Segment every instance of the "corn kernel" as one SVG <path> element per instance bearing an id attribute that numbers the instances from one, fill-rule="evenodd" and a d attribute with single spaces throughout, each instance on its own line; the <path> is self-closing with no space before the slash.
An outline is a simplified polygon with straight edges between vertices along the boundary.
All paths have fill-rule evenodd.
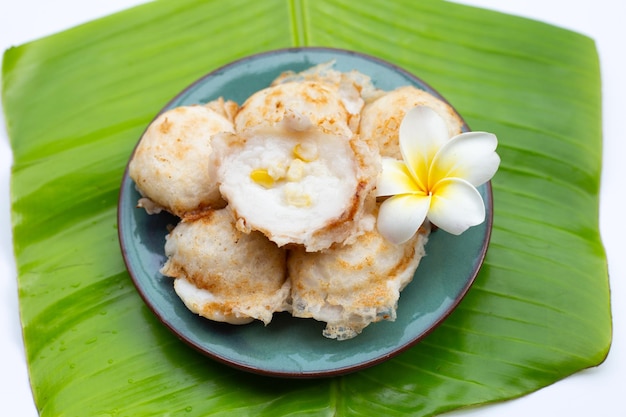
<path id="1" fill-rule="evenodd" d="M 312 200 L 310 195 L 305 192 L 301 188 L 296 186 L 292 183 L 285 185 L 284 191 L 285 201 L 290 205 L 297 207 L 307 207 L 312 204 Z"/>
<path id="2" fill-rule="evenodd" d="M 287 168 L 284 163 L 280 162 L 279 163 L 273 164 L 267 169 L 267 173 L 271 176 L 274 181 L 278 181 L 284 178 L 286 174 Z"/>
<path id="3" fill-rule="evenodd" d="M 319 157 L 319 152 L 316 144 L 312 142 L 302 142 L 294 146 L 293 152 L 296 157 L 306 162 L 310 162 L 315 160 Z"/>
<path id="4" fill-rule="evenodd" d="M 270 188 L 274 185 L 275 181 L 266 169 L 256 169 L 251 171 L 250 178 L 256 183 L 266 188 Z"/>
<path id="5" fill-rule="evenodd" d="M 301 180 L 303 178 L 305 170 L 305 163 L 300 159 L 294 159 L 290 164 L 287 170 L 286 175 L 286 179 L 293 182 Z"/>

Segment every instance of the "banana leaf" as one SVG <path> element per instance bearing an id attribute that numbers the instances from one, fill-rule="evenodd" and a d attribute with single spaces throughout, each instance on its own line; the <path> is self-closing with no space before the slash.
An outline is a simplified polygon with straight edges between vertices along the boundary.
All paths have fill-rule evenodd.
<path id="1" fill-rule="evenodd" d="M 434 0 L 369 1 L 181 0 L 145 4 L 6 51 L 2 68 L 2 98 L 14 160 L 11 181 L 12 217 L 21 317 L 34 400 L 42 416 L 127 416 L 150 415 L 187 416 L 335 416 L 392 415 L 431 416 L 450 410 L 519 397 L 605 360 L 612 338 L 607 266 L 598 226 L 599 187 L 601 167 L 601 107 L 599 63 L 593 39 L 536 21 Z M 472 129 L 497 133 L 502 166 L 492 182 L 494 201 L 493 233 L 485 263 L 469 293 L 454 312 L 422 342 L 393 359 L 363 371 L 339 377 L 313 380 L 286 380 L 250 374 L 221 365 L 190 349 L 159 323 L 138 295 L 125 269 L 117 240 L 116 210 L 119 187 L 126 162 L 143 129 L 172 96 L 204 74 L 234 60 L 258 52 L 293 46 L 326 46 L 349 49 L 377 56 L 412 72 L 443 94 L 462 114 Z"/>

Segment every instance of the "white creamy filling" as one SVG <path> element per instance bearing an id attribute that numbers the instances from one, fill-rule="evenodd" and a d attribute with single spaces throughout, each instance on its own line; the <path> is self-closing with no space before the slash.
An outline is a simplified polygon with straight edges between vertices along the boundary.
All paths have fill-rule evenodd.
<path id="1" fill-rule="evenodd" d="M 246 224 L 254 229 L 269 231 L 274 235 L 297 237 L 322 228 L 340 217 L 350 206 L 357 187 L 355 158 L 347 138 L 310 131 L 305 134 L 293 135 L 273 135 L 261 134 L 249 138 L 241 151 L 231 154 L 222 165 L 220 189 L 239 216 L 245 219 Z"/>

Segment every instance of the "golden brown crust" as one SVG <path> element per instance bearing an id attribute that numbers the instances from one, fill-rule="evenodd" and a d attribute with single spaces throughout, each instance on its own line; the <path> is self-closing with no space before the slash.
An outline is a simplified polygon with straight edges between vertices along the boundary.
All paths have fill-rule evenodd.
<path id="1" fill-rule="evenodd" d="M 168 234 L 165 249 L 168 259 L 160 272 L 166 276 L 185 280 L 199 290 L 193 295 L 188 292 L 178 293 L 188 306 L 193 304 L 196 313 L 215 320 L 221 317 L 249 317 L 269 323 L 273 312 L 284 310 L 289 292 L 289 284 L 286 279 L 286 253 L 258 232 L 247 234 L 238 231 L 234 226 L 231 215 L 227 209 L 208 212 L 204 216 L 192 221 L 183 220 Z"/>
<path id="2" fill-rule="evenodd" d="M 211 153 L 211 138 L 215 133 L 233 130 L 232 122 L 206 106 L 183 106 L 165 112 L 154 120 L 143 135 L 129 163 L 129 174 L 143 198 L 139 203 L 139 207 L 144 207 L 151 213 L 163 209 L 180 217 L 195 216 L 206 209 L 223 207 L 225 203 L 219 192 L 218 185 L 208 172 L 208 159 Z"/>
<path id="3" fill-rule="evenodd" d="M 388 242 L 374 230 L 359 236 L 353 245 L 336 245 L 325 251 L 310 253 L 300 250 L 290 250 L 287 261 L 288 273 L 292 288 L 292 314 L 297 317 L 311 318 L 328 323 L 324 333 L 326 337 L 342 340 L 354 337 L 371 323 L 383 320 L 395 320 L 397 303 L 402 289 L 410 282 L 424 253 L 424 249 L 430 230 L 425 227 L 409 241 L 401 245 L 394 245 Z"/>
<path id="4" fill-rule="evenodd" d="M 402 159 L 399 145 L 398 134 L 401 122 L 408 110 L 419 105 L 425 105 L 436 111 L 444 120 L 448 127 L 449 138 L 462 132 L 463 121 L 454 110 L 448 104 L 429 93 L 416 87 L 410 86 L 405 86 L 386 93 L 365 106 L 362 112 L 359 133 L 362 139 L 368 142 L 374 142 L 378 144 L 381 156 Z"/>
<path id="5" fill-rule="evenodd" d="M 254 94 L 245 101 L 235 118 L 235 130 L 240 133 L 261 126 L 273 126 L 283 121 L 288 110 L 309 120 L 316 126 L 326 133 L 351 136 L 352 132 L 348 126 L 348 113 L 339 96 L 325 84 L 309 81 L 304 82 L 290 82 L 269 87 Z"/>

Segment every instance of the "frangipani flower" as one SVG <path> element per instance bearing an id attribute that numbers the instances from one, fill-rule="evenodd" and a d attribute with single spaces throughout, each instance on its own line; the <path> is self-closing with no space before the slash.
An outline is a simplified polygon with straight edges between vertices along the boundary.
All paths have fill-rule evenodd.
<path id="1" fill-rule="evenodd" d="M 485 216 L 485 206 L 477 187 L 491 179 L 499 167 L 500 159 L 496 152 L 497 140 L 495 135 L 483 132 L 468 132 L 449 138 L 445 122 L 435 111 L 425 106 L 418 106 L 407 112 L 399 127 L 399 140 L 403 161 L 385 157 L 382 162 L 382 173 L 378 181 L 376 193 L 380 197 L 391 196 L 381 204 L 378 216 L 378 231 L 390 241 L 399 244 L 411 238 L 426 219 L 438 227 L 452 234 L 459 235 L 470 227 L 483 223 Z"/>

